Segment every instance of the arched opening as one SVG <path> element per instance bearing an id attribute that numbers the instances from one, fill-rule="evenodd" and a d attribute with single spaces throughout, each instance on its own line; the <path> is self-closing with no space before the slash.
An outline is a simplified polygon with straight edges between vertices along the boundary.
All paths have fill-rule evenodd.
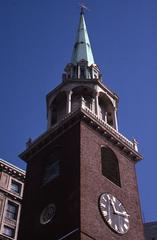
<path id="1" fill-rule="evenodd" d="M 85 78 L 86 78 L 85 66 L 83 65 L 81 65 L 80 68 L 80 78 L 84 79 Z"/>
<path id="2" fill-rule="evenodd" d="M 121 186 L 120 176 L 119 167 L 118 159 L 117 158 L 113 151 L 110 148 L 106 147 L 102 147 L 101 150 L 101 157 L 102 173 L 103 175 L 115 184 L 119 186 Z"/>
<path id="3" fill-rule="evenodd" d="M 110 99 L 105 94 L 101 93 L 100 92 L 99 99 L 99 107 L 100 111 L 99 112 L 99 117 L 110 125 L 115 128 L 114 110 L 114 107 Z"/>
<path id="4" fill-rule="evenodd" d="M 51 126 L 55 124 L 62 119 L 63 119 L 66 114 L 66 104 L 67 100 L 66 93 L 64 92 L 60 92 L 62 93 L 59 93 L 53 101 L 50 108 L 51 108 Z"/>
<path id="5" fill-rule="evenodd" d="M 72 98 L 72 111 L 73 111 L 79 107 L 81 102 L 82 100 L 84 104 L 84 105 L 90 109 L 91 110 L 93 110 L 94 105 L 93 102 L 94 96 L 93 89 L 88 88 L 90 87 L 80 86 L 82 87 L 77 87 L 72 90 L 73 91 Z"/>

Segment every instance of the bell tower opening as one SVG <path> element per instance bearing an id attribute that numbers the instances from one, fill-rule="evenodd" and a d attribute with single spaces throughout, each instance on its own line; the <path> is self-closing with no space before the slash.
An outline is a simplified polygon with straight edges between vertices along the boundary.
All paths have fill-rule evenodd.
<path id="1" fill-rule="evenodd" d="M 66 104 L 67 100 L 66 93 L 64 92 L 59 93 L 56 97 L 55 97 L 50 106 L 50 111 L 49 113 L 51 118 L 50 123 L 51 126 L 55 125 L 58 122 L 63 119 L 66 114 Z"/>
<path id="2" fill-rule="evenodd" d="M 110 98 L 105 94 L 101 92 L 99 94 L 99 106 L 100 110 L 99 114 L 100 118 L 106 122 L 108 124 L 114 128 L 117 129 L 116 122 L 117 122 L 116 109 L 113 104 Z"/>
<path id="3" fill-rule="evenodd" d="M 76 108 L 77 110 L 80 106 L 80 104 L 82 104 L 86 107 L 87 107 L 91 110 L 93 110 L 94 106 L 93 102 L 94 100 L 94 90 L 88 87 L 80 86 L 81 87 L 77 87 L 72 90 L 73 94 L 72 92 L 72 113 Z"/>

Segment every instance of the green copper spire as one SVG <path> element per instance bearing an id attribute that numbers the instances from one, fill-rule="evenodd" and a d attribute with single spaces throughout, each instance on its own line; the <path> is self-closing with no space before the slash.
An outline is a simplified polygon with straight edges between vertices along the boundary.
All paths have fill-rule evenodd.
<path id="1" fill-rule="evenodd" d="M 75 43 L 73 50 L 71 61 L 71 62 L 67 64 L 64 70 L 63 77 L 63 81 L 72 80 L 79 80 L 83 81 L 90 80 L 94 80 L 101 81 L 101 75 L 100 70 L 97 64 L 95 64 L 93 55 L 89 39 L 85 21 L 84 16 L 84 8 L 86 8 L 86 7 L 82 5 L 81 7 L 81 11 L 79 24 Z"/>
<path id="2" fill-rule="evenodd" d="M 90 43 L 88 34 L 84 17 L 84 10 L 82 6 L 81 9 L 80 20 L 75 43 L 72 55 L 71 63 L 73 63 L 75 65 L 82 60 L 84 60 L 88 62 L 88 66 L 91 66 L 89 65 L 94 64 L 94 59 Z"/>

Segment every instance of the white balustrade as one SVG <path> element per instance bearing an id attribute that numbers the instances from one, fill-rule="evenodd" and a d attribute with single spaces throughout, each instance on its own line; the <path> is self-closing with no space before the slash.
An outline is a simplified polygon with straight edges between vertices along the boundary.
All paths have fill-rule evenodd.
<path id="1" fill-rule="evenodd" d="M 115 135 L 118 139 L 122 141 L 130 147 L 134 149 L 134 150 L 138 152 L 137 143 L 135 140 L 131 141 L 129 140 L 120 133 L 106 122 L 100 118 L 98 116 L 94 111 L 90 109 L 85 105 L 85 101 L 84 98 L 81 98 L 80 100 L 80 104 L 78 103 L 68 115 L 67 113 L 63 120 L 66 119 L 75 113 L 77 110 L 82 109 L 97 120 L 100 124 L 104 125 L 106 129 L 107 129 Z"/>

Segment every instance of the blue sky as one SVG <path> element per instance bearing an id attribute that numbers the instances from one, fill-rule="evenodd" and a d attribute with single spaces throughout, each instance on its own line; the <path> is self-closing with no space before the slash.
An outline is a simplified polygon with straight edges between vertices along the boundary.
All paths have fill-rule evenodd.
<path id="1" fill-rule="evenodd" d="M 46 106 L 45 95 L 60 82 L 64 67 L 70 60 L 77 27 L 79 18 L 79 1 L 75 0 L 69 0 L 65 1 L 57 0 L 0 0 L 0 28 L 1 32 L 0 45 L 0 109 L 1 113 L 0 122 L 0 157 L 23 168 L 25 167 L 24 163 L 18 158 L 18 154 L 25 149 L 25 143 L 30 136 L 33 140 L 46 130 Z M 146 221 L 152 221 L 157 220 L 157 202 L 156 179 L 157 159 L 156 155 L 157 113 L 156 105 L 157 71 L 157 0 L 87 0 L 83 2 L 89 7 L 85 17 L 96 63 L 100 66 L 101 71 L 103 75 L 103 82 L 111 89 L 117 93 L 120 98 L 118 116 L 120 132 L 130 139 L 135 138 L 139 141 L 139 149 L 145 159 L 137 164 L 137 174 L 139 186 L 142 210 L 144 217 Z"/>

